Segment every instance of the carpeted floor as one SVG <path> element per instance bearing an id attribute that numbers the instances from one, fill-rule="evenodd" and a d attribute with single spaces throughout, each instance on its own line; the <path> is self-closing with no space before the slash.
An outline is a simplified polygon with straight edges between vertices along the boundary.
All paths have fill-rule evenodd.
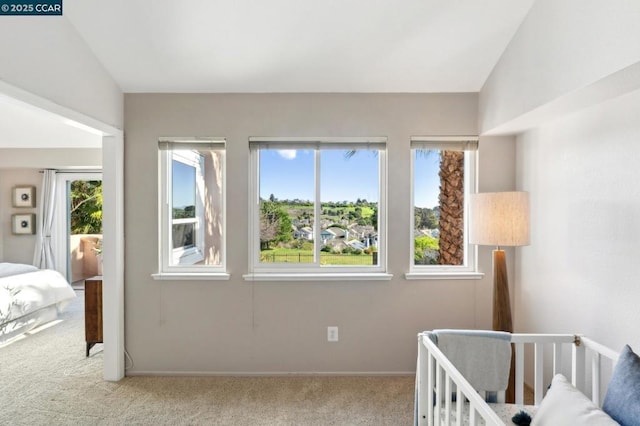
<path id="1" fill-rule="evenodd" d="M 116 383 L 102 381 L 102 357 L 100 344 L 92 349 L 92 356 L 85 358 L 83 314 L 83 292 L 79 291 L 76 299 L 62 315 L 61 322 L 0 349 L 0 425 L 410 425 L 413 420 L 413 377 L 128 377 Z"/>

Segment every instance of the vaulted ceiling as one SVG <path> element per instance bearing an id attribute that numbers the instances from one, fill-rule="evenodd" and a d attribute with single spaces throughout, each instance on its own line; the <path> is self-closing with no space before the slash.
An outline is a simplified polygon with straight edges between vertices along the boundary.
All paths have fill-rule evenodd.
<path id="1" fill-rule="evenodd" d="M 124 92 L 478 92 L 532 5 L 532 0 L 193 0 L 70 0 L 65 2 L 65 15 Z"/>
<path id="2" fill-rule="evenodd" d="M 64 16 L 124 92 L 238 92 L 478 92 L 531 7 L 533 0 L 181 0 L 65 0 Z M 100 138 L 26 106 L 0 98 L 0 148 L 75 147 L 100 147 Z"/>

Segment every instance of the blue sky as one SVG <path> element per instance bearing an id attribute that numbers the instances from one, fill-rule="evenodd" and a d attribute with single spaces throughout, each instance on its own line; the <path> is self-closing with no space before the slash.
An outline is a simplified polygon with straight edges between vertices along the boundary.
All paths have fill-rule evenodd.
<path id="1" fill-rule="evenodd" d="M 415 181 L 414 188 L 414 202 L 415 206 L 424 208 L 425 207 L 432 208 L 438 206 L 439 186 L 440 183 L 438 174 L 439 170 L 439 155 L 435 152 L 426 154 L 414 152 L 414 176 Z"/>
<path id="2" fill-rule="evenodd" d="M 186 206 L 195 205 L 195 189 L 194 185 L 195 179 L 195 168 L 178 161 L 172 161 L 172 187 L 173 208 L 183 208 Z"/>
<path id="3" fill-rule="evenodd" d="M 360 152 L 350 158 L 346 158 L 343 150 L 324 150 L 321 157 L 321 201 L 355 201 L 359 198 L 374 201 L 378 201 L 378 157 L 370 151 Z M 267 199 L 272 193 L 278 200 L 291 199 L 312 200 L 314 196 L 314 152 L 310 150 L 260 150 L 260 197 Z M 416 157 L 416 177 L 419 187 L 415 195 L 416 205 L 420 207 L 433 207 L 437 205 L 437 198 L 439 181 L 438 176 L 438 155 Z M 394 190 L 390 187 L 389 192 Z"/>

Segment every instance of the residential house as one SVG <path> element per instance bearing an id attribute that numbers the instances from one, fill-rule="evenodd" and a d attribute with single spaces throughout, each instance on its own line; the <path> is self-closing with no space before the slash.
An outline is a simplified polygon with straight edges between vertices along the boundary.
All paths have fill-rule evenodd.
<path id="1" fill-rule="evenodd" d="M 305 226 L 294 230 L 293 235 L 295 239 L 300 239 L 313 240 L 314 238 L 314 233 L 312 228 Z"/>

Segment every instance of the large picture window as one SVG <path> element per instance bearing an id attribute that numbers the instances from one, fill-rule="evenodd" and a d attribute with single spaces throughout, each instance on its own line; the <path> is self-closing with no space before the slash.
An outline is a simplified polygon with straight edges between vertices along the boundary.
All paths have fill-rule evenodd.
<path id="1" fill-rule="evenodd" d="M 311 140 L 307 138 L 286 139 L 268 138 L 251 138 L 250 145 L 252 165 L 250 235 L 251 277 L 258 273 L 364 273 L 384 273 L 386 266 L 386 230 L 385 226 L 386 174 L 386 138 L 332 138 Z"/>
<path id="2" fill-rule="evenodd" d="M 410 271 L 416 273 L 442 273 L 471 272 L 475 271 L 475 247 L 468 244 L 468 214 L 467 209 L 469 194 L 476 192 L 475 165 L 478 142 L 476 137 L 413 137 L 411 141 L 412 172 L 411 263 Z"/>
<path id="3" fill-rule="evenodd" d="M 160 252 L 159 256 L 161 273 L 201 273 L 224 272 L 225 266 L 224 197 L 224 180 L 225 144 L 224 140 L 198 138 L 172 138 L 159 140 L 160 175 Z"/>

